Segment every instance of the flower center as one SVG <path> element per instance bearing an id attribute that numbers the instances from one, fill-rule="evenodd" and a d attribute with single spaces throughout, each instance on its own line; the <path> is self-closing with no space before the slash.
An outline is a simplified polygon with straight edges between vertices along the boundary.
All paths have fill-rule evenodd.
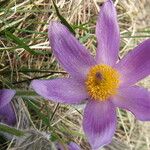
<path id="1" fill-rule="evenodd" d="M 88 93 L 92 99 L 104 101 L 108 99 L 111 96 L 115 95 L 117 93 L 119 85 L 120 79 L 120 75 L 118 71 L 111 67 L 103 64 L 101 65 L 97 65 L 92 67 L 89 72 L 88 72 L 86 81 L 85 82 Z"/>

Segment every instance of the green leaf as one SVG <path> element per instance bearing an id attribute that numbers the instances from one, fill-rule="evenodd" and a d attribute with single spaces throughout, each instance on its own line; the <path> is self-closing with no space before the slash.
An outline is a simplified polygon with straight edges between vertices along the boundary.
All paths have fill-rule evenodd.
<path id="1" fill-rule="evenodd" d="M 40 32 L 34 31 L 23 29 L 16 29 L 17 31 L 26 32 L 24 33 L 29 33 L 38 34 L 47 35 L 47 32 Z"/>
<path id="2" fill-rule="evenodd" d="M 19 47 L 23 48 L 30 53 L 30 54 L 35 55 L 43 54 L 43 52 L 39 51 L 35 51 L 30 48 L 25 42 L 24 44 L 24 41 L 20 39 L 16 36 L 14 35 L 10 32 L 6 30 L 5 31 L 6 37 L 7 35 L 9 39 L 10 38 L 12 40 L 14 40 L 12 41 L 19 45 Z"/>
<path id="3" fill-rule="evenodd" d="M 17 130 L 17 129 L 4 124 L 0 123 L 0 131 L 8 133 L 12 135 L 18 136 L 22 136 L 26 134 L 22 131 L 21 130 Z"/>
<path id="4" fill-rule="evenodd" d="M 52 0 L 54 6 L 56 11 L 56 13 L 62 24 L 66 26 L 69 30 L 71 32 L 75 35 L 75 32 L 73 28 L 72 27 L 60 13 L 58 8 L 55 2 L 53 1 L 55 0 Z"/>
<path id="5" fill-rule="evenodd" d="M 79 39 L 81 43 L 85 43 L 88 39 L 92 37 L 93 36 L 88 33 L 83 36 L 79 38 L 81 39 Z"/>
<path id="6" fill-rule="evenodd" d="M 8 28 L 10 28 L 23 21 L 24 19 L 25 18 L 20 18 L 22 19 L 19 19 L 10 23 L 5 23 L 6 22 L 1 19 L 0 22 L 0 23 L 4 23 L 3 22 L 6 24 L 0 28 L 0 32 L 1 32 L 7 29 Z"/>
<path id="7" fill-rule="evenodd" d="M 30 108 L 33 109 L 38 116 L 38 117 L 42 119 L 43 123 L 47 126 L 49 126 L 49 118 L 42 113 L 41 114 L 40 108 L 34 103 L 35 102 L 28 99 L 27 101 Z"/>
<path id="8" fill-rule="evenodd" d="M 35 93 L 37 92 L 26 90 L 28 91 L 22 90 L 16 90 L 16 96 L 26 97 L 35 96 L 39 96 Z"/>

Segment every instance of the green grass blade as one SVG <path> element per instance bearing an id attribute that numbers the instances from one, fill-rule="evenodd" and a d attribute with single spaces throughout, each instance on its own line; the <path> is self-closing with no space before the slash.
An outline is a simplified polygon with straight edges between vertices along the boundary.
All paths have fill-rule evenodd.
<path id="1" fill-rule="evenodd" d="M 75 32 L 73 28 L 72 27 L 60 13 L 58 8 L 55 2 L 53 1 L 55 0 L 52 0 L 54 6 L 56 11 L 56 13 L 62 24 L 64 24 L 69 30 L 71 32 L 75 35 Z"/>
<path id="2" fill-rule="evenodd" d="M 12 135 L 19 136 L 23 136 L 25 133 L 23 131 L 15 129 L 15 128 L 8 126 L 4 124 L 0 123 L 0 131 L 8 133 Z"/>
<path id="3" fill-rule="evenodd" d="M 3 20 L 0 20 L 0 23 L 4 23 L 3 22 L 6 24 L 4 26 L 0 28 L 0 32 L 1 32 L 7 29 L 8 28 L 10 28 L 23 21 L 25 19 L 23 18 L 20 19 L 10 23 L 5 23 Z"/>
<path id="4" fill-rule="evenodd" d="M 10 32 L 6 30 L 5 31 L 5 35 L 9 38 L 14 42 L 17 44 L 18 44 L 18 46 L 24 49 L 28 52 L 33 55 L 44 54 L 46 54 L 40 51 L 35 51 L 30 48 L 25 42 L 24 44 L 24 41 L 19 38 L 18 37 L 14 35 Z"/>

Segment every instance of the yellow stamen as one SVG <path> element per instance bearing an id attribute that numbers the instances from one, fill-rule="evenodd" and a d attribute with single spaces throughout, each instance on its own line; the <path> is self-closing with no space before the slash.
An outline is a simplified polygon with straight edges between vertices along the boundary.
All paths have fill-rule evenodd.
<path id="1" fill-rule="evenodd" d="M 88 92 L 88 93 L 92 99 L 105 101 L 106 100 L 111 96 L 117 94 L 118 89 L 120 81 L 120 76 L 119 72 L 110 66 L 102 64 L 103 65 L 97 65 L 91 68 L 87 75 L 87 78 L 85 84 L 86 84 L 86 88 Z"/>

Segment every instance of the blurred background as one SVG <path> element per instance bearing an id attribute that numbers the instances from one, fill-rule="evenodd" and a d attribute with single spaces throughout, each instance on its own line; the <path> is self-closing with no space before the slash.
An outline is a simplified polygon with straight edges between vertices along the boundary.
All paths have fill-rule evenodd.
<path id="1" fill-rule="evenodd" d="M 2 87 L 16 89 L 17 93 L 13 101 L 14 106 L 16 110 L 16 114 L 18 119 L 16 127 L 18 129 L 23 130 L 27 133 L 27 137 L 18 137 L 3 133 L 2 133 L 0 141 L 0 150 L 10 149 L 14 150 L 21 149 L 41 150 L 50 149 L 55 150 L 52 147 L 52 142 L 58 141 L 64 144 L 69 141 L 73 141 L 81 145 L 83 150 L 91 150 L 82 129 L 82 114 L 84 106 L 72 106 L 59 104 L 47 101 L 35 94 L 29 86 L 31 81 L 34 79 L 50 79 L 67 75 L 65 71 L 60 67 L 52 52 L 48 39 L 47 32 L 49 22 L 53 20 L 61 21 L 62 15 L 65 19 L 72 27 L 75 32 L 75 36 L 90 50 L 94 57 L 97 44 L 95 34 L 95 26 L 98 13 L 104 0 L 54 0 L 54 3 L 50 0 L 0 0 L 0 81 Z M 119 54 L 121 58 L 139 43 L 148 38 L 150 38 L 150 0 L 114 0 L 117 11 L 121 35 L 121 45 Z M 150 150 L 150 123 L 137 121 L 132 114 L 123 110 L 118 110 L 118 124 L 116 133 L 111 144 L 104 148 L 104 150 Z M 148 77 L 139 83 L 140 85 L 150 89 L 150 78 Z M 55 2 L 56 7 L 53 7 Z"/>

